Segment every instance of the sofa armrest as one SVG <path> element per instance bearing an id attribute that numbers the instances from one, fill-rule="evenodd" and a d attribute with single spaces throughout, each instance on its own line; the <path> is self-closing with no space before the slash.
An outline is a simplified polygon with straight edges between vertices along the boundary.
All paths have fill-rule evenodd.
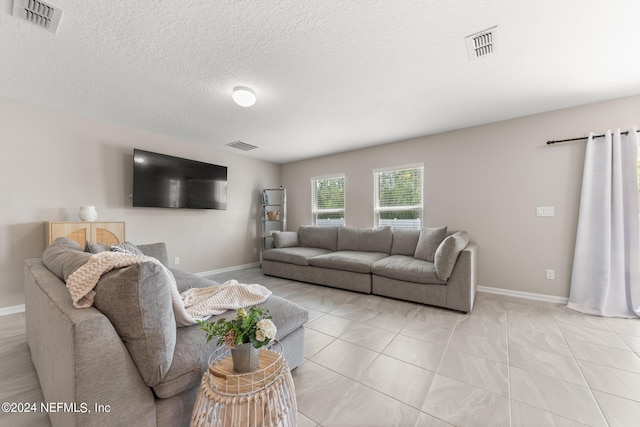
<path id="1" fill-rule="evenodd" d="M 155 425 L 155 400 L 151 389 L 145 384 L 121 339 L 107 318 L 95 308 L 79 309 L 73 307 L 69 293 L 64 284 L 44 266 L 40 259 L 30 259 L 25 261 L 24 283 L 27 339 L 32 359 L 38 375 L 45 401 L 75 404 L 76 411 L 49 412 L 49 416 L 53 426 L 149 425 Z M 105 405 L 102 412 L 96 410 L 95 405 Z"/>
<path id="2" fill-rule="evenodd" d="M 477 285 L 477 244 L 471 241 L 461 252 L 457 260 L 451 275 L 447 283 L 447 297 L 446 306 L 452 309 L 461 311 L 466 313 L 471 311 L 474 303 Z"/>

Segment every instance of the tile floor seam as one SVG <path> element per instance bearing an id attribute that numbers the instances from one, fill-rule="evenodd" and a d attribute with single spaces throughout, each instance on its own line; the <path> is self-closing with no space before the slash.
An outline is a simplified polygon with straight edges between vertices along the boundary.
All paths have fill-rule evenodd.
<path id="1" fill-rule="evenodd" d="M 587 379 L 575 356 L 574 351 L 570 346 L 564 331 L 560 327 L 560 325 L 558 324 L 558 327 L 562 333 L 562 337 L 567 347 L 568 347 L 574 362 L 577 366 L 581 376 L 585 384 L 589 394 L 592 398 L 595 403 L 598 410 L 601 415 L 607 426 L 612 427 L 611 426 L 601 406 L 594 393 L 592 388 Z M 561 323 L 555 318 L 554 316 L 554 321 L 557 323 Z"/>
<path id="2" fill-rule="evenodd" d="M 504 311 L 505 319 L 506 345 L 507 369 L 507 385 L 508 407 L 508 413 L 509 425 L 513 427 L 514 422 L 513 417 L 513 400 L 511 394 L 511 361 L 510 356 L 509 323 L 509 315 L 508 311 L 505 306 L 505 313 Z"/>

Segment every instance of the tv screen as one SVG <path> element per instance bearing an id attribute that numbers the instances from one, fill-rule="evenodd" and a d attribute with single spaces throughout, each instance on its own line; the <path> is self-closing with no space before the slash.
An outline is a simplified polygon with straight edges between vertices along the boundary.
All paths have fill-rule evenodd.
<path id="1" fill-rule="evenodd" d="M 142 150 L 134 148 L 133 201 L 133 207 L 189 208 L 194 209 L 227 209 L 227 167 Z"/>

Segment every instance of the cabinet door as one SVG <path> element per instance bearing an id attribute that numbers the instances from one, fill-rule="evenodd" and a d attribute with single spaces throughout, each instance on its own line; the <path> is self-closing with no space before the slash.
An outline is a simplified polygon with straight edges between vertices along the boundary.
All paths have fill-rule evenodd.
<path id="1" fill-rule="evenodd" d="M 47 246 L 53 242 L 57 238 L 62 237 L 66 237 L 79 243 L 82 248 L 84 248 L 87 240 L 90 240 L 91 232 L 89 223 L 85 222 L 50 222 L 47 230 L 48 232 L 46 242 Z"/>
<path id="2" fill-rule="evenodd" d="M 123 222 L 95 222 L 91 224 L 91 237 L 90 241 L 97 243 L 112 245 L 123 243 L 125 239 L 124 224 Z"/>

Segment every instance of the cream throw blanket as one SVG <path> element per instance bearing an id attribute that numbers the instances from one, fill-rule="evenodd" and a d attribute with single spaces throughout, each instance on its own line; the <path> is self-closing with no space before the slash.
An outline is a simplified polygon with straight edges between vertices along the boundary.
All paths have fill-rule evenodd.
<path id="1" fill-rule="evenodd" d="M 114 269 L 149 261 L 161 266 L 164 273 L 171 284 L 172 303 L 177 326 L 181 327 L 196 324 L 198 320 L 205 320 L 214 315 L 222 314 L 225 310 L 243 308 L 262 303 L 271 295 L 271 291 L 263 286 L 256 284 L 241 284 L 234 280 L 228 281 L 223 284 L 202 288 L 192 288 L 180 294 L 172 272 L 162 264 L 156 258 L 134 254 L 108 251 L 92 255 L 88 262 L 69 276 L 66 285 L 71 295 L 74 306 L 78 308 L 86 308 L 92 306 L 96 293 L 94 289 L 102 275 Z"/>

